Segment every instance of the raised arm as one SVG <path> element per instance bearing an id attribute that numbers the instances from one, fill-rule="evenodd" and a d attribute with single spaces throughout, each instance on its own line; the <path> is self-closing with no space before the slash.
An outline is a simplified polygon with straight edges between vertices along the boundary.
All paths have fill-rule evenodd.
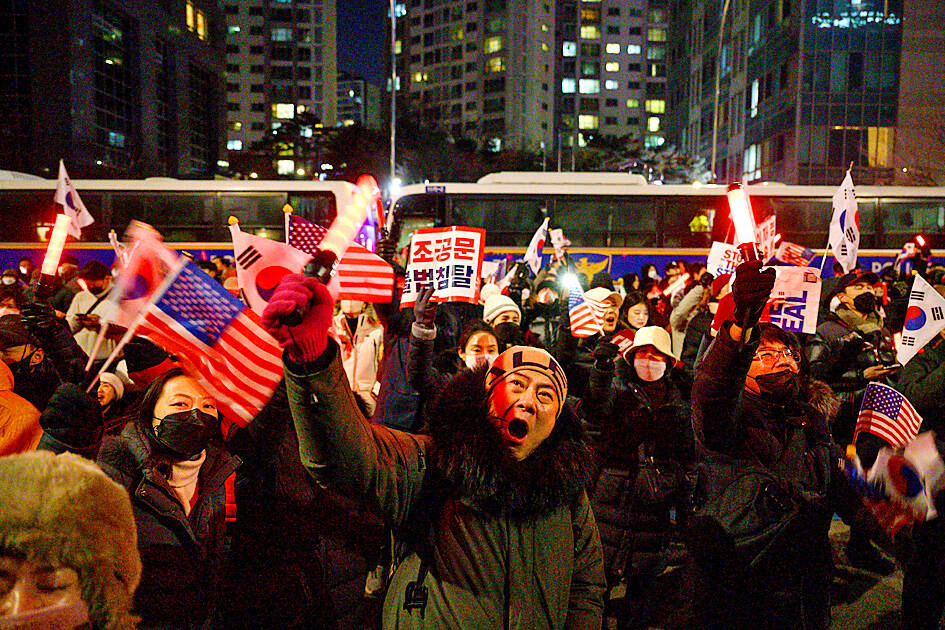
<path id="1" fill-rule="evenodd" d="M 333 303 L 327 289 L 316 280 L 292 274 L 283 279 L 263 315 L 263 324 L 285 349 L 284 359 L 289 403 L 298 436 L 302 463 L 315 479 L 358 501 L 393 524 L 402 523 L 418 496 L 426 470 L 427 438 L 413 436 L 371 423 L 360 413 L 346 379 L 336 344 L 328 338 Z M 308 310 L 301 324 L 288 328 L 281 319 L 298 308 Z"/>

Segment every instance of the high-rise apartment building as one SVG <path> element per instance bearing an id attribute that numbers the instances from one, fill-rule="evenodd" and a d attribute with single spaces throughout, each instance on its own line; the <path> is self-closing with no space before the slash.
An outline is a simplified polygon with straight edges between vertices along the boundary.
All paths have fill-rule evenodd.
<path id="1" fill-rule="evenodd" d="M 942 9 L 925 0 L 808 0 L 801 2 L 786 0 L 731 0 L 726 22 L 722 24 L 722 0 L 678 0 L 672 3 L 676 40 L 671 43 L 671 55 L 684 66 L 671 83 L 671 137 L 687 150 L 712 161 L 714 135 L 717 180 L 777 181 L 800 184 L 838 184 L 851 164 L 857 183 L 894 183 L 927 149 L 935 112 L 934 91 L 944 80 L 941 48 L 936 52 L 928 20 L 936 13 L 941 24 Z M 938 56 L 939 63 L 930 63 L 922 55 Z M 925 14 L 926 19 L 912 19 L 911 14 Z"/>
<path id="2" fill-rule="evenodd" d="M 64 158 L 72 177 L 212 176 L 222 150 L 224 117 L 223 68 L 223 16 L 213 0 L 156 0 L 128 3 L 105 0 L 74 0 L 52 3 L 16 0 L 0 5 L 0 164 L 5 168 L 56 178 L 59 158 Z"/>
<path id="3" fill-rule="evenodd" d="M 668 13 L 663 0 L 634 0 L 627 2 L 608 0 L 562 0 L 557 2 L 556 77 L 556 128 L 563 145 L 572 146 L 576 137 L 579 147 L 590 134 L 617 137 L 628 136 L 651 148 L 663 146 L 665 139 L 665 110 L 667 66 Z"/>
<path id="4" fill-rule="evenodd" d="M 338 123 L 343 125 L 358 124 L 368 128 L 377 130 L 381 128 L 380 96 L 380 88 L 362 77 L 344 72 L 340 72 L 337 79 L 337 113 Z"/>
<path id="5" fill-rule="evenodd" d="M 226 28 L 227 148 L 230 152 L 246 151 L 267 132 L 307 112 L 324 127 L 333 126 L 337 123 L 336 10 L 335 0 L 225 0 Z M 286 174 L 297 171 L 282 160 Z"/>

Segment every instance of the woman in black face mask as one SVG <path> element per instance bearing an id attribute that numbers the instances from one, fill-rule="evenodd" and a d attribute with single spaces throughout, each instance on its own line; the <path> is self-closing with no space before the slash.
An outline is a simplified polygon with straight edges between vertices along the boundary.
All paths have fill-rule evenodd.
<path id="1" fill-rule="evenodd" d="M 141 627 L 182 628 L 202 627 L 215 618 L 218 593 L 221 587 L 227 507 L 233 498 L 226 488 L 227 479 L 233 476 L 241 461 L 224 448 L 217 404 L 196 379 L 175 368 L 154 380 L 145 393 L 137 417 L 117 436 L 102 436 L 101 408 L 81 388 L 68 384 L 59 388 L 40 419 L 46 433 L 39 447 L 54 450 L 66 449 L 88 455 L 97 453 L 97 463 L 113 479 L 126 488 L 131 498 L 143 568 L 142 580 L 135 595 L 135 612 L 143 617 Z"/>

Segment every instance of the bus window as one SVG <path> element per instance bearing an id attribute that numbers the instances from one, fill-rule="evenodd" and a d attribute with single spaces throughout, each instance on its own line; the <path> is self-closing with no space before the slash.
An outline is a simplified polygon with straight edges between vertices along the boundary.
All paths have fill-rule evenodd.
<path id="1" fill-rule="evenodd" d="M 9 242 L 33 242 L 39 239 L 37 228 L 42 225 L 50 226 L 55 222 L 55 217 L 61 210 L 61 206 L 54 203 L 54 190 L 42 190 L 38 191 L 3 191 L 0 195 L 0 241 Z M 101 209 L 101 197 L 92 194 L 87 195 L 83 192 L 80 197 L 95 217 L 96 209 Z"/>
<path id="2" fill-rule="evenodd" d="M 832 214 L 832 201 L 828 198 L 811 199 L 807 198 L 773 197 L 763 197 L 755 194 L 751 199 L 756 212 L 762 211 L 766 217 L 772 212 L 776 215 L 776 229 L 784 241 L 796 243 L 814 249 L 826 246 L 829 224 Z"/>
<path id="3" fill-rule="evenodd" d="M 658 245 L 658 226 L 657 219 L 662 202 L 658 198 L 621 196 L 558 196 L 553 198 L 549 205 L 553 223 L 563 228 L 566 236 L 578 247 L 652 247 Z"/>
<path id="4" fill-rule="evenodd" d="M 330 193 L 297 195 L 289 195 L 289 202 L 296 214 L 309 220 L 328 227 L 336 216 L 337 210 L 334 195 Z M 283 221 L 282 212 L 282 206 L 280 205 L 277 212 L 273 212 L 268 208 L 262 211 L 267 218 L 271 216 L 276 224 L 282 225 Z"/>
<path id="5" fill-rule="evenodd" d="M 533 196 L 517 196 L 511 198 L 500 195 L 481 196 L 477 195 L 452 197 L 446 223 L 448 225 L 462 225 L 487 228 L 486 241 L 487 246 L 526 246 L 545 216 L 546 201 L 543 197 Z"/>
<path id="6" fill-rule="evenodd" d="M 902 245 L 918 234 L 922 234 L 929 238 L 932 247 L 942 247 L 943 243 L 935 235 L 945 229 L 945 202 L 937 199 L 884 198 L 880 200 L 882 209 L 881 218 L 884 242 L 878 246 L 890 249 L 900 249 Z"/>
<path id="7" fill-rule="evenodd" d="M 212 240 L 214 224 L 221 220 L 225 223 L 226 217 L 219 218 L 218 205 L 216 196 L 197 193 L 135 192 L 110 192 L 111 223 L 120 233 L 133 218 L 150 224 L 163 234 L 167 240 Z"/>
<path id="8" fill-rule="evenodd" d="M 665 198 L 664 221 L 663 226 L 664 236 L 663 247 L 686 247 L 707 248 L 711 246 L 713 230 L 718 218 L 728 218 L 728 209 L 724 197 L 716 195 L 707 196 L 670 196 Z M 724 230 L 719 239 L 724 238 Z"/>

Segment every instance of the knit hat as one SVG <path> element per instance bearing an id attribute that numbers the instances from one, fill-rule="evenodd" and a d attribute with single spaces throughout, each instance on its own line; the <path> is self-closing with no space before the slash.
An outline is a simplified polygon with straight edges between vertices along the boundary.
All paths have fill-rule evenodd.
<path id="1" fill-rule="evenodd" d="M 480 290 L 480 302 L 484 304 L 490 296 L 495 295 L 500 293 L 500 290 L 497 284 L 492 283 L 484 284 Z"/>
<path id="2" fill-rule="evenodd" d="M 124 392 L 124 384 L 121 378 L 116 374 L 109 372 L 103 372 L 100 377 L 101 382 L 112 386 L 115 392 L 115 396 L 116 400 L 120 400 L 123 396 Z"/>
<path id="3" fill-rule="evenodd" d="M 606 271 L 600 271 L 592 277 L 589 287 L 593 289 L 598 287 L 602 287 L 614 291 L 614 285 L 611 275 Z"/>
<path id="4" fill-rule="evenodd" d="M 142 568 L 137 547 L 136 527 L 128 494 L 121 486 L 111 480 L 92 462 L 70 453 L 57 455 L 44 451 L 35 451 L 0 458 L 0 552 L 73 568 L 78 573 L 83 600 L 88 607 L 91 626 L 110 630 L 135 627 L 131 611 L 133 594 L 139 582 Z"/>
<path id="5" fill-rule="evenodd" d="M 512 299 L 504 295 L 499 294 L 490 296 L 485 300 L 483 318 L 486 322 L 491 324 L 493 320 L 501 314 L 505 312 L 516 311 L 521 318 L 521 311 Z"/>
<path id="6" fill-rule="evenodd" d="M 137 387 L 146 387 L 153 379 L 176 366 L 169 355 L 156 345 L 144 338 L 135 336 L 124 346 L 124 354 L 128 375 Z"/>
<path id="7" fill-rule="evenodd" d="M 551 380 L 558 398 L 559 407 L 556 417 L 560 414 L 567 396 L 567 378 L 562 368 L 552 355 L 542 349 L 529 346 L 513 346 L 502 353 L 496 358 L 486 375 L 485 384 L 487 397 L 491 395 L 494 388 L 507 377 L 512 374 L 525 371 L 537 372 L 546 376 Z"/>

